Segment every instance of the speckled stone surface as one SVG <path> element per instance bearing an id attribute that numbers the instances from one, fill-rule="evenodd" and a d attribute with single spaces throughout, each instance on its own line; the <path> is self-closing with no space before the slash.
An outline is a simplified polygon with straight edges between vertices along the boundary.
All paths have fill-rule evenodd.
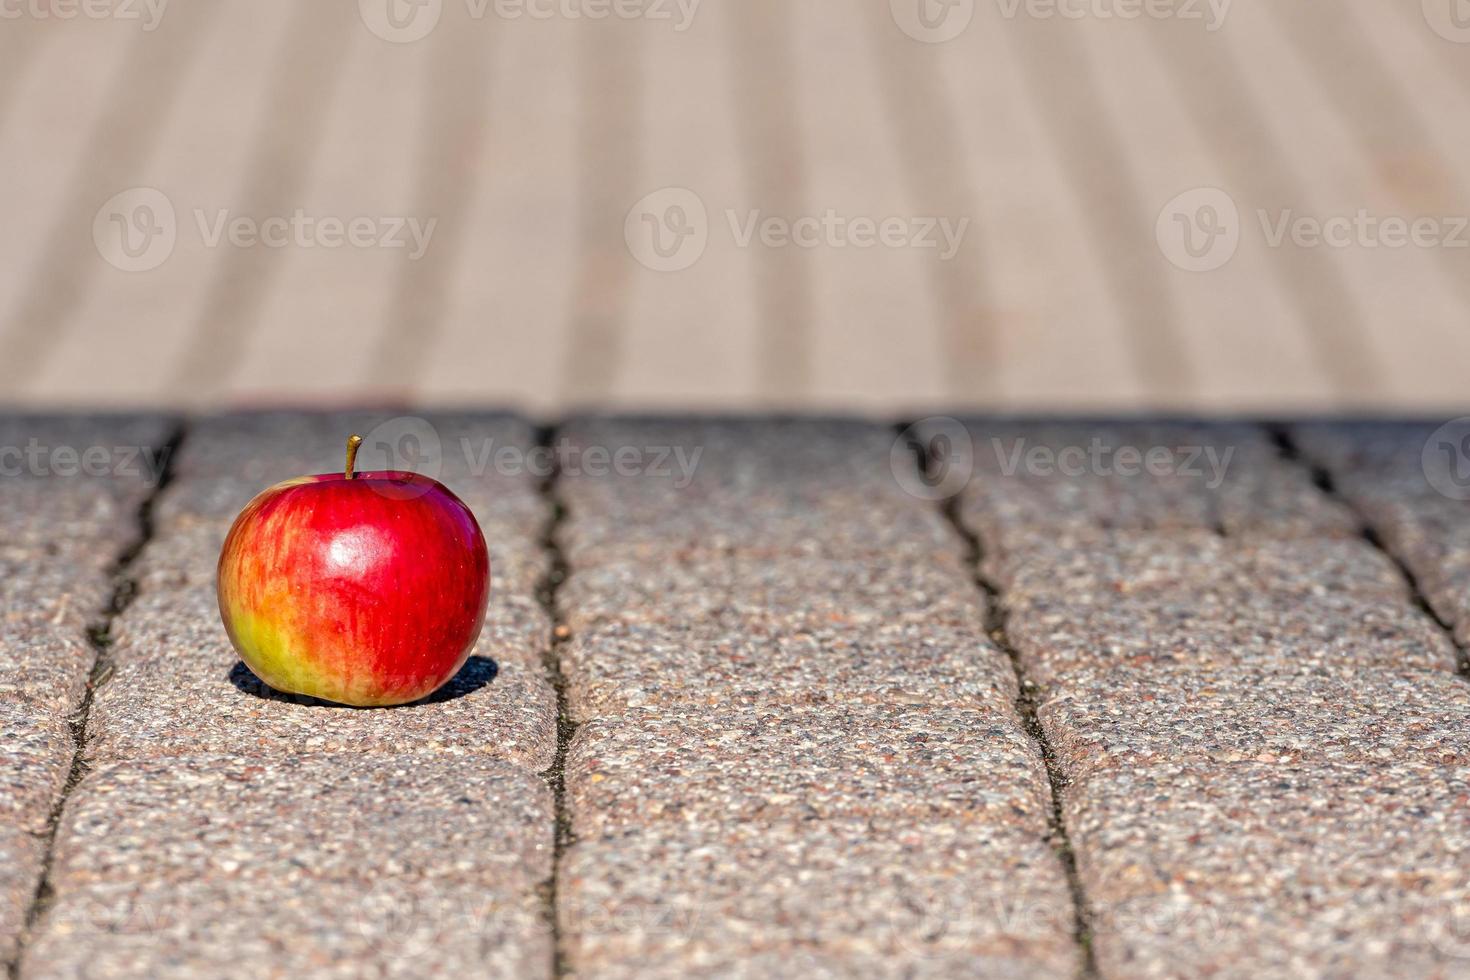
<path id="1" fill-rule="evenodd" d="M 1066 978 L 1076 974 L 1053 963 L 1039 963 L 1035 958 L 1036 950 L 1014 944 L 1005 944 L 981 954 L 971 950 L 946 953 L 866 953 L 851 951 L 831 951 L 811 945 L 779 950 L 690 951 L 678 949 L 633 960 L 600 960 L 591 975 L 608 980 L 615 978 L 677 980 L 684 978 L 720 978 L 724 980 L 771 980 L 778 977 L 799 980 L 879 980 L 896 976 L 912 980 L 973 980 L 977 975 L 996 980 L 1029 980 L 1033 978 Z"/>
<path id="2" fill-rule="evenodd" d="M 64 554 L 55 549 L 43 547 L 25 547 L 0 544 L 0 608 L 6 629 L 18 624 L 53 627 L 60 631 L 80 634 L 98 618 L 113 588 L 109 573 L 116 554 L 107 552 L 107 542 L 97 542 L 84 554 Z"/>
<path id="3" fill-rule="evenodd" d="M 1042 754 L 1018 715 L 1016 674 L 998 639 L 1015 647 L 1061 776 L 1063 810 L 1102 977 L 1470 976 L 1470 694 L 1447 631 L 1420 609 L 1397 565 L 1360 534 L 1360 516 L 1408 567 L 1440 616 L 1470 637 L 1470 513 L 1423 478 L 1424 426 L 1297 426 L 1292 438 L 1332 473 L 1350 511 L 1264 429 L 1244 424 L 971 420 L 973 476 L 958 506 L 961 521 L 980 537 L 1006 629 L 992 638 L 965 544 L 934 501 L 910 495 L 912 454 L 884 422 L 586 419 L 568 423 L 554 440 L 567 516 L 558 533 L 571 573 L 557 597 L 568 628 L 558 649 L 575 734 L 564 771 L 573 842 L 560 867 L 557 911 L 570 971 L 589 978 L 1076 976 L 1082 958 Z M 552 627 L 536 595 L 550 562 L 540 539 L 550 516 L 532 427 L 508 415 L 386 412 L 227 414 L 195 424 L 154 516 L 155 536 L 132 570 L 139 596 L 120 618 L 87 728 L 90 772 L 71 796 L 54 852 L 53 898 L 25 955 L 22 977 L 548 975 L 553 964 L 547 884 L 556 814 L 542 771 L 554 761 L 557 705 L 543 662 Z M 488 628 L 459 684 L 427 704 L 361 712 L 271 694 L 236 664 L 214 609 L 213 570 L 227 523 L 254 493 L 287 476 L 336 470 L 352 431 L 413 457 L 475 508 L 490 543 L 496 583 Z M 6 481 L 1 499 L 0 640 L 0 959 L 9 957 L 37 885 L 46 820 L 74 751 L 66 718 L 81 698 L 94 652 L 85 634 L 111 589 L 110 565 L 132 537 L 146 482 L 51 477 Z M 1202 472 L 1006 473 L 1006 451 L 1160 447 Z M 111 435 L 60 419 L 56 441 L 164 438 L 161 421 L 119 422 Z M 37 427 L 0 418 L 0 447 Z"/>
<path id="4" fill-rule="evenodd" d="M 168 438 L 169 422 L 161 417 L 110 417 L 0 416 L 0 466 L 0 588 L 0 696 L 21 698 L 60 716 L 71 713 L 79 701 L 96 652 L 87 644 L 87 627 L 99 620 L 112 591 L 111 568 L 116 558 L 140 533 L 136 514 L 155 480 L 156 454 Z"/>
<path id="5" fill-rule="evenodd" d="M 1411 594 L 1402 574 L 1390 559 L 1363 540 L 1338 538 L 1239 539 L 1204 531 L 1137 532 L 1113 531 L 1082 542 L 1062 537 L 1036 541 L 987 563 L 988 570 L 1013 606 L 1035 597 L 1083 605 L 1110 605 L 1138 598 L 1148 599 L 1175 596 L 1216 605 L 1260 595 L 1308 598 L 1321 595 L 1339 595 L 1407 603 Z"/>
<path id="6" fill-rule="evenodd" d="M 1220 603 L 1182 592 L 1123 600 L 1113 604 L 1073 605 L 1068 597 L 1028 599 L 1008 612 L 1008 634 L 1033 680 L 1047 689 L 1071 677 L 1127 665 L 1144 670 L 1157 665 L 1197 666 L 1346 665 L 1390 671 L 1454 670 L 1455 648 L 1435 622 L 1405 601 L 1371 600 L 1339 595 L 1289 596 L 1259 594 Z"/>
<path id="7" fill-rule="evenodd" d="M 165 461 L 162 451 L 173 423 L 162 416 L 126 416 L 89 418 L 84 416 L 7 416 L 0 419 L 0 463 L 5 469 L 0 478 L 0 526 L 5 529 L 5 546 L 49 549 L 56 554 L 72 558 L 101 551 L 109 557 L 136 535 L 135 510 L 156 483 Z"/>
<path id="8" fill-rule="evenodd" d="M 897 563 L 863 560 L 838 561 L 804 556 L 775 556 L 689 551 L 657 563 L 624 560 L 582 568 L 578 563 L 560 595 L 567 622 L 575 630 L 612 620 L 635 624 L 681 624 L 773 622 L 793 631 L 820 626 L 849 626 L 871 630 L 890 624 L 980 627 L 984 611 L 980 595 L 960 562 L 947 556 Z"/>
<path id="9" fill-rule="evenodd" d="M 930 626 L 920 623 L 891 623 L 879 629 L 841 625 L 784 628 L 768 622 L 741 625 L 738 621 L 725 625 L 645 625 L 614 622 L 580 631 L 561 651 L 570 710 L 577 721 L 618 714 L 630 708 L 796 704 L 933 706 L 939 709 L 972 706 L 1003 713 L 1010 710 L 1019 692 L 1011 662 L 976 628 Z"/>
<path id="10" fill-rule="evenodd" d="M 901 822 L 946 821 L 1013 826 L 1044 835 L 1051 800 L 1038 751 L 1013 715 L 965 709 L 913 711 L 894 707 L 840 706 L 773 706 L 735 709 L 647 709 L 587 723 L 578 732 L 569 750 L 566 772 L 567 798 L 576 833 L 585 838 L 662 824 L 669 828 L 706 829 L 755 820 L 771 823 L 839 819 L 866 819 Z"/>
<path id="11" fill-rule="evenodd" d="M 1465 769 L 1411 756 L 1374 762 L 1272 761 L 1162 763 L 1100 774 L 1069 790 L 1064 807 L 1084 886 L 1098 914 L 1097 949 L 1105 974 L 1162 976 L 1271 975 L 1424 975 L 1470 973 L 1461 931 L 1458 950 L 1449 948 L 1456 910 L 1470 911 L 1470 820 Z"/>
<path id="12" fill-rule="evenodd" d="M 1358 528 L 1350 513 L 1315 490 L 1308 473 L 1286 461 L 1264 431 L 1248 425 L 1106 421 L 967 419 L 974 473 L 960 506 L 967 525 L 986 535 L 998 552 L 1063 532 L 1084 536 L 1114 529 L 1219 529 L 1246 536 L 1282 537 L 1355 536 Z"/>
<path id="13" fill-rule="evenodd" d="M 243 667 L 222 628 L 212 587 L 145 594 L 125 613 L 112 656 L 113 672 L 94 700 L 87 753 L 95 759 L 142 758 L 204 752 L 271 755 L 342 751 L 396 753 L 407 747 L 458 754 L 492 755 L 540 770 L 550 765 L 555 752 L 556 698 L 532 650 L 532 637 L 522 637 L 511 657 L 472 657 L 455 681 L 423 702 L 386 710 L 362 710 L 316 703 L 272 692 Z"/>
<path id="14" fill-rule="evenodd" d="M 584 570 L 606 560 L 638 560 L 653 563 L 688 547 L 752 551 L 770 555 L 803 554 L 833 558 L 891 558 L 943 552 L 958 556 L 963 550 L 936 510 L 907 495 L 896 478 L 891 462 L 896 436 L 889 426 L 873 423 L 809 420 L 663 420 L 584 419 L 571 421 L 563 431 L 567 448 L 561 491 L 571 516 L 561 540 Z M 610 463 L 594 470 L 581 460 L 592 449 L 635 453 L 641 464 L 619 471 Z M 910 455 L 901 445 L 897 454 L 907 469 Z"/>
<path id="15" fill-rule="evenodd" d="M 23 967 L 27 975 L 69 976 L 82 967 L 88 976 L 273 976 L 293 974 L 420 976 L 436 970 L 543 976 L 549 969 L 550 951 L 536 886 L 550 872 L 552 803 L 543 781 L 521 769 L 487 762 L 471 768 L 435 755 L 407 754 L 388 759 L 347 755 L 279 760 L 203 756 L 102 768 L 88 777 L 71 801 L 59 836 L 53 880 L 57 891 Z"/>
<path id="16" fill-rule="evenodd" d="M 1452 625 L 1460 646 L 1470 646 L 1470 518 L 1470 502 L 1441 491 L 1448 489 L 1460 494 L 1447 458 L 1426 445 L 1443 420 L 1433 422 L 1312 424 L 1294 427 L 1293 433 L 1307 456 L 1330 472 L 1336 485 L 1388 547 L 1410 569 L 1427 600 L 1441 618 Z M 1462 424 L 1447 431 L 1451 441 L 1470 436 L 1470 426 Z M 1452 459 L 1459 467 L 1470 463 L 1458 453 Z M 1436 472 L 1438 487 L 1428 480 L 1428 471 Z M 1437 464 L 1426 469 L 1426 458 Z"/>
<path id="17" fill-rule="evenodd" d="M 75 751 L 69 720 L 81 704 L 96 655 L 86 632 L 100 618 L 113 590 L 111 567 L 116 558 L 139 535 L 138 508 L 152 490 L 171 423 L 161 416 L 0 416 L 0 963 L 12 961 L 42 867 L 49 817 L 70 771 Z"/>
<path id="18" fill-rule="evenodd" d="M 1052 801 L 1040 753 L 1016 714 L 1017 683 L 1011 661 L 987 635 L 985 602 L 966 560 L 966 546 L 932 502 L 905 492 L 913 455 L 890 426 L 837 422 L 588 420 L 566 430 L 576 449 L 678 446 L 699 465 L 686 485 L 652 473 L 592 474 L 565 469 L 559 490 L 569 515 L 559 534 L 572 572 L 558 598 L 572 637 L 560 650 L 571 716 L 582 724 L 567 754 L 567 801 L 577 839 L 563 866 L 559 904 L 569 964 L 580 976 L 1071 976 L 1078 965 L 1072 905 L 1061 862 L 1047 841 Z M 1023 911 L 995 907 L 1008 898 Z"/>
<path id="19" fill-rule="evenodd" d="M 7 615 L 0 647 L 0 699 L 22 702 L 59 718 L 71 713 L 81 701 L 96 652 L 86 637 L 83 627 L 60 623 L 28 621 L 20 616 L 11 619 Z"/>
<path id="20" fill-rule="evenodd" d="M 1470 684 L 1443 671 L 1406 674 L 1339 668 L 1255 669 L 1182 666 L 1142 671 L 1123 669 L 1066 683 L 1061 693 L 1039 706 L 1038 715 L 1067 774 L 1074 781 L 1103 770 L 1126 770 L 1163 761 L 1229 764 L 1248 760 L 1307 765 L 1323 762 L 1393 763 L 1416 759 L 1444 766 L 1470 766 Z"/>
<path id="21" fill-rule="evenodd" d="M 75 746 L 69 727 L 64 718 L 20 700 L 0 700 L 0 821 L 9 828 L 36 833 L 44 832 L 56 795 L 61 791 L 71 767 Z"/>
<path id="22" fill-rule="evenodd" d="M 0 825 L 0 961 L 9 962 L 14 959 L 19 938 L 41 874 L 45 845 L 41 836 L 7 825 Z"/>
<path id="23" fill-rule="evenodd" d="M 1051 847 L 1029 834 L 1001 827 L 818 821 L 793 825 L 731 823 L 704 833 L 637 832 L 574 844 L 562 863 L 559 902 L 570 967 L 580 975 L 631 975 L 642 965 L 682 963 L 694 973 L 749 969 L 762 962 L 773 975 L 794 975 L 800 956 L 815 954 L 851 968 L 863 962 L 897 976 L 967 961 L 972 975 L 1011 975 L 1072 976 L 1081 958 L 1071 934 L 1073 911 L 1060 860 Z M 796 958 L 780 967 L 777 955 Z"/>

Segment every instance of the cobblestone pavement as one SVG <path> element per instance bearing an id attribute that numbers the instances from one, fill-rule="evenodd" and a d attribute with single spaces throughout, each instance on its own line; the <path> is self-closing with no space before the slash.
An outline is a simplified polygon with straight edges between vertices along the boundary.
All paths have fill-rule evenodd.
<path id="1" fill-rule="evenodd" d="M 0 955 L 16 977 L 341 976 L 638 976 L 1470 977 L 1470 562 L 1468 428 L 1399 423 L 1250 423 L 981 419 L 903 425 L 869 420 L 580 417 L 543 430 L 509 415 L 256 414 L 202 417 L 9 417 L 0 419 L 0 521 L 0 654 Z M 353 711 L 269 692 L 236 659 L 217 620 L 211 576 L 225 528 L 254 492 L 283 477 L 335 469 L 349 431 L 436 439 L 440 450 L 416 456 L 473 507 L 490 541 L 495 587 L 489 624 L 469 665 L 445 692 L 403 709 Z"/>

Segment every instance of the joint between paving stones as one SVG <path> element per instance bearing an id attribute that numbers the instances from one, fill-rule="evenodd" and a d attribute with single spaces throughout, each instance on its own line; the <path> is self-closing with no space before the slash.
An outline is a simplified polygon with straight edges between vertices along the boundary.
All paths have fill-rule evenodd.
<path id="1" fill-rule="evenodd" d="M 984 599 L 984 627 L 989 637 L 1009 660 L 1018 682 L 1018 695 L 1015 706 L 1026 732 L 1036 745 L 1042 757 L 1051 796 L 1049 823 L 1052 845 L 1063 867 L 1073 908 L 1073 936 L 1081 954 L 1079 980 L 1096 980 L 1099 974 L 1092 938 L 1090 906 L 1077 866 L 1076 855 L 1067 830 L 1062 805 L 1067 779 L 1037 713 L 1036 687 L 1028 677 L 1017 651 L 1008 637 L 1007 617 L 1001 589 L 984 571 L 985 553 L 979 535 L 966 525 L 960 511 L 960 496 L 956 495 L 939 502 L 940 513 L 965 546 L 965 562 L 972 573 L 972 580 Z M 920 473 L 929 473 L 930 465 L 926 446 L 918 438 L 908 437 Z M 901 423 L 895 427 L 900 434 L 913 431 L 913 424 Z"/>
<path id="2" fill-rule="evenodd" d="M 1362 539 L 1389 560 L 1404 579 L 1415 606 L 1440 628 L 1456 653 L 1456 674 L 1463 680 L 1470 681 L 1470 650 L 1457 642 L 1454 627 L 1435 610 L 1422 589 L 1417 575 L 1387 543 L 1352 499 L 1342 491 L 1331 471 L 1312 457 L 1293 438 L 1289 426 L 1283 423 L 1267 423 L 1264 427 L 1278 449 L 1282 459 L 1307 471 L 1318 490 L 1347 509 L 1357 523 Z"/>
<path id="3" fill-rule="evenodd" d="M 557 719 L 555 755 L 551 766 L 541 774 L 552 791 L 555 814 L 553 853 L 550 876 L 543 888 L 544 910 L 551 935 L 553 952 L 552 975 L 558 978 L 570 975 L 558 911 L 558 879 L 565 852 L 576 841 L 566 801 L 565 767 L 569 746 L 578 728 L 570 715 L 565 674 L 560 655 L 571 636 L 559 600 L 560 591 L 568 576 L 569 566 L 560 542 L 560 531 L 567 518 L 567 509 L 559 491 L 561 472 L 556 466 L 540 485 L 539 492 L 549 512 L 539 541 L 547 561 L 547 572 L 537 588 L 538 598 L 553 627 L 544 654 L 544 670 L 556 697 Z M 537 445 L 550 451 L 557 437 L 557 427 L 549 426 L 538 430 Z M 555 460 L 555 452 L 548 452 L 548 458 Z"/>
<path id="4" fill-rule="evenodd" d="M 85 752 L 91 733 L 88 724 L 95 694 L 109 679 L 113 669 L 111 657 L 114 623 L 138 596 L 138 582 L 133 573 L 136 563 L 155 536 L 154 508 L 174 477 L 174 466 L 187 433 L 187 425 L 179 422 L 159 448 L 162 467 L 159 478 L 135 512 L 136 535 L 114 558 L 109 571 L 111 589 L 95 620 L 85 628 L 93 654 L 93 662 L 81 701 L 68 718 L 74 750 L 66 781 L 50 812 L 44 834 L 45 845 L 41 871 L 12 960 L 6 967 L 9 980 L 18 980 L 22 961 L 41 919 L 53 900 L 54 890 L 51 880 L 56 842 L 66 804 L 86 774 Z"/>

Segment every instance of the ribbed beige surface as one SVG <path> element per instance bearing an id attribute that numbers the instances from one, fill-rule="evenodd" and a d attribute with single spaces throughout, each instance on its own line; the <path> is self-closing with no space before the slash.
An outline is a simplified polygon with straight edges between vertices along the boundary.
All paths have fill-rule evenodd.
<path id="1" fill-rule="evenodd" d="M 920 409 L 930 405 L 996 408 L 1437 409 L 1464 403 L 1470 303 L 1470 43 L 1459 43 L 1450 0 L 1244 3 L 1178 6 L 1204 19 L 1102 17 L 1127 5 L 1109 0 L 1061 0 L 1081 17 L 1044 17 L 1038 0 L 846 2 L 842 0 L 624 0 L 535 0 L 536 19 L 508 0 L 174 2 L 140 19 L 36 16 L 59 6 L 39 0 L 0 28 L 0 400 L 49 404 L 200 405 L 405 398 L 431 403 L 512 403 L 537 412 L 579 407 Z M 298 211 L 314 219 L 436 222 L 421 258 L 404 248 L 209 243 L 218 219 L 290 217 Z M 958 248 L 851 247 L 821 233 L 814 248 L 741 240 L 751 218 L 966 222 Z M 1238 208 L 1239 248 L 1209 272 L 1177 267 L 1183 232 L 1165 205 L 1196 188 L 1219 188 Z M 1268 229 L 1284 217 L 1352 220 L 1360 211 L 1374 219 L 1429 220 L 1452 244 L 1389 246 L 1353 230 L 1345 246 L 1269 244 Z M 174 250 L 138 272 L 102 255 L 141 199 L 134 187 L 157 190 L 174 209 Z M 627 240 L 677 223 L 668 187 L 690 190 L 705 214 L 681 212 L 706 238 L 702 256 L 674 271 L 641 264 Z M 380 36 L 389 2 L 412 33 L 439 18 L 424 38 L 400 44 Z M 906 34 L 919 5 L 951 40 L 928 44 Z M 596 8 L 668 15 L 577 17 Z"/>

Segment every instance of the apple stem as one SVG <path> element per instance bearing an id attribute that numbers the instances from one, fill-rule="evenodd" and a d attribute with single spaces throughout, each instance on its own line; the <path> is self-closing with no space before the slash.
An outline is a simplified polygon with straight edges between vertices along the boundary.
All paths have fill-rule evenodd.
<path id="1" fill-rule="evenodd" d="M 355 463 L 358 450 L 363 440 L 360 435 L 352 434 L 347 441 L 345 475 L 346 479 L 350 480 L 355 478 Z"/>

